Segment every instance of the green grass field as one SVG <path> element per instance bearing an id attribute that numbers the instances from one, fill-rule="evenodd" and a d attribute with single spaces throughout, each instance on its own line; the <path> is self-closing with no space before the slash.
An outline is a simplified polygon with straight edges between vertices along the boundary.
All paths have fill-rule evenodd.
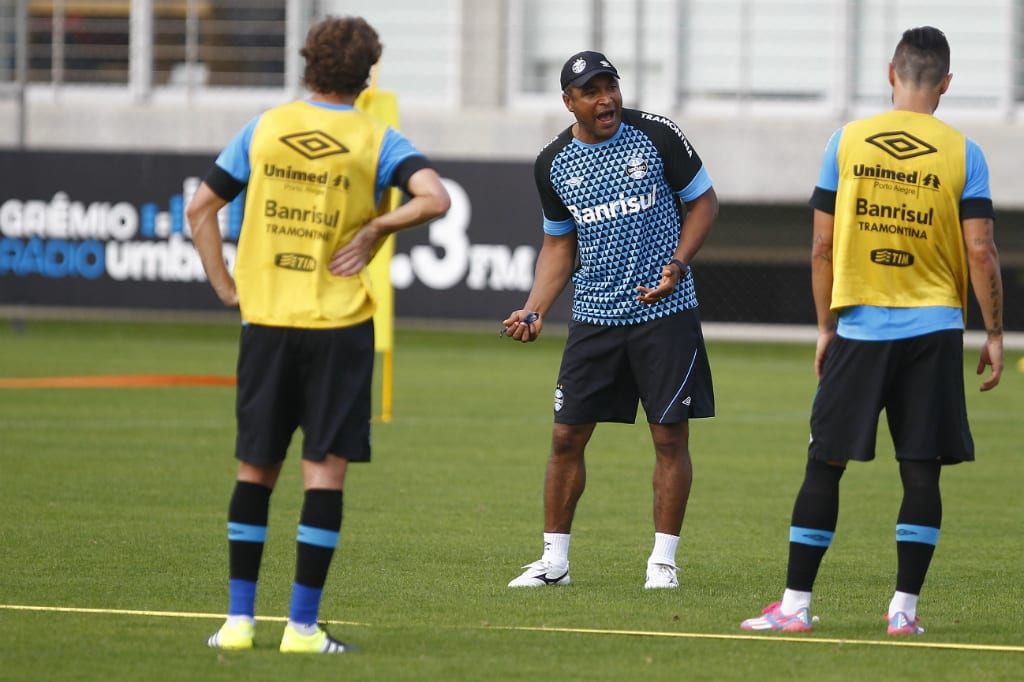
<path id="1" fill-rule="evenodd" d="M 361 646 L 362 652 L 338 657 L 287 657 L 276 652 L 290 591 L 301 482 L 293 453 L 275 495 L 258 601 L 257 649 L 229 654 L 205 648 L 226 607 L 226 505 L 233 483 L 233 388 L 0 389 L 0 680 L 687 680 L 806 679 L 1020 680 L 1024 668 L 1023 507 L 1021 503 L 1024 382 L 1011 352 L 1003 384 L 994 393 L 978 394 L 972 349 L 965 368 L 978 462 L 945 470 L 943 532 L 919 608 L 928 634 L 912 641 L 886 639 L 883 618 L 895 577 L 894 526 L 901 488 L 887 435 L 882 432 L 877 462 L 852 466 L 844 479 L 839 528 L 817 584 L 814 609 L 822 621 L 806 637 L 746 636 L 737 624 L 782 594 L 790 508 L 802 475 L 813 381 L 811 346 L 710 342 L 719 417 L 692 423 L 695 482 L 680 546 L 681 589 L 643 591 L 644 563 L 652 541 L 650 480 L 653 457 L 645 424 L 599 426 L 588 452 L 588 487 L 574 524 L 571 587 L 512 591 L 504 585 L 541 552 L 541 488 L 550 432 L 550 404 L 563 339 L 555 334 L 527 347 L 498 338 L 496 330 L 447 332 L 399 328 L 395 354 L 394 419 L 374 429 L 374 462 L 349 472 L 342 540 L 325 593 L 322 615 L 336 636 Z M 170 373 L 231 375 L 238 332 L 232 325 L 29 321 L 25 326 L 0 319 L 0 377 Z"/>

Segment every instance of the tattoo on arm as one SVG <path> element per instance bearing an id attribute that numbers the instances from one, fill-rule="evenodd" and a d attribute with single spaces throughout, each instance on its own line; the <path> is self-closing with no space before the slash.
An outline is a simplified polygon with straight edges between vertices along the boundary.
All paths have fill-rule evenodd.
<path id="1" fill-rule="evenodd" d="M 993 328 L 986 331 L 990 335 L 999 335 L 1003 334 L 1002 315 L 1001 286 L 999 277 L 993 276 L 990 280 L 990 292 L 989 292 L 991 303 L 991 318 L 994 323 Z"/>
<path id="2" fill-rule="evenodd" d="M 832 263 L 832 244 L 826 241 L 822 235 L 814 235 L 813 242 L 815 247 L 815 253 L 814 258 L 823 260 L 828 263 Z"/>

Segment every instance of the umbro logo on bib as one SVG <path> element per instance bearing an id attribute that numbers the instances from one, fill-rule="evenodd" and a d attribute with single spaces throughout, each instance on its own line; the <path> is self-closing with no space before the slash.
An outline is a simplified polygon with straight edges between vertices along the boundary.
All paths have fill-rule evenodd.
<path id="1" fill-rule="evenodd" d="M 295 151 L 309 159 L 318 159 L 337 154 L 349 153 L 349 149 L 343 144 L 321 131 L 314 130 L 290 134 L 280 138 L 280 141 Z"/>

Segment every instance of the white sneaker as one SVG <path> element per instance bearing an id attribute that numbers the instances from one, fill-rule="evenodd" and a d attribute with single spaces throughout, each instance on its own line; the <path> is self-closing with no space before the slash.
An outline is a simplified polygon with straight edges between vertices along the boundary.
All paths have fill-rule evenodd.
<path id="1" fill-rule="evenodd" d="M 670 589 L 677 588 L 679 584 L 677 575 L 678 567 L 674 565 L 659 563 L 649 563 L 647 567 L 645 589 Z"/>
<path id="2" fill-rule="evenodd" d="M 533 587 L 561 585 L 568 585 L 570 581 L 568 564 L 561 566 L 554 565 L 545 560 L 541 559 L 523 567 L 525 571 L 518 577 L 508 583 L 508 587 Z"/>

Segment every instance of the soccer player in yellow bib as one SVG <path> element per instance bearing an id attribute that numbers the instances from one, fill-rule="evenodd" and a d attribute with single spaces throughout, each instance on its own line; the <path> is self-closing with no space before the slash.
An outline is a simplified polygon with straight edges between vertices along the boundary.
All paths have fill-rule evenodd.
<path id="1" fill-rule="evenodd" d="M 245 650 L 253 646 L 256 585 L 267 531 L 269 501 L 295 429 L 303 429 L 302 466 L 305 495 L 297 535 L 297 563 L 287 624 L 279 647 L 282 652 L 340 653 L 353 648 L 331 637 L 317 622 L 322 591 L 340 534 L 344 480 L 349 463 L 370 460 L 371 379 L 374 359 L 373 325 L 374 297 L 366 267 L 375 250 L 389 234 L 427 222 L 448 210 L 449 198 L 439 176 L 422 154 L 401 134 L 353 107 L 382 51 L 377 33 L 363 18 L 327 18 L 311 27 L 301 53 L 305 60 L 304 82 L 310 97 L 267 110 L 244 127 L 221 153 L 186 209 L 194 241 L 213 289 L 226 306 L 239 305 L 243 322 L 238 361 L 236 456 L 240 464 L 228 511 L 229 609 L 226 623 L 207 641 L 210 647 Z M 247 195 L 233 274 L 228 271 L 223 255 L 217 212 L 244 189 Z M 391 211 L 378 210 L 385 189 L 399 186 L 411 199 Z"/>
<path id="2" fill-rule="evenodd" d="M 933 26 L 905 30 L 888 68 L 894 110 L 845 125 L 831 137 L 811 203 L 814 210 L 812 264 L 812 283 L 819 330 L 815 361 L 819 385 L 812 407 L 808 465 L 792 514 L 786 587 L 782 599 L 740 625 L 747 630 L 809 631 L 813 625 L 810 609 L 812 587 L 837 525 L 840 481 L 848 461 L 872 461 L 879 414 L 885 409 L 904 491 L 896 523 L 897 577 L 886 615 L 888 635 L 922 635 L 916 605 L 939 535 L 942 513 L 939 481 L 941 466 L 974 460 L 974 447 L 966 412 L 963 371 L 963 333 L 969 280 L 978 303 L 987 333 L 976 372 L 991 368 L 979 387 L 985 392 L 997 386 L 1003 369 L 1002 289 L 986 160 L 977 144 L 932 115 L 951 83 L 949 46 L 945 35 Z"/>

